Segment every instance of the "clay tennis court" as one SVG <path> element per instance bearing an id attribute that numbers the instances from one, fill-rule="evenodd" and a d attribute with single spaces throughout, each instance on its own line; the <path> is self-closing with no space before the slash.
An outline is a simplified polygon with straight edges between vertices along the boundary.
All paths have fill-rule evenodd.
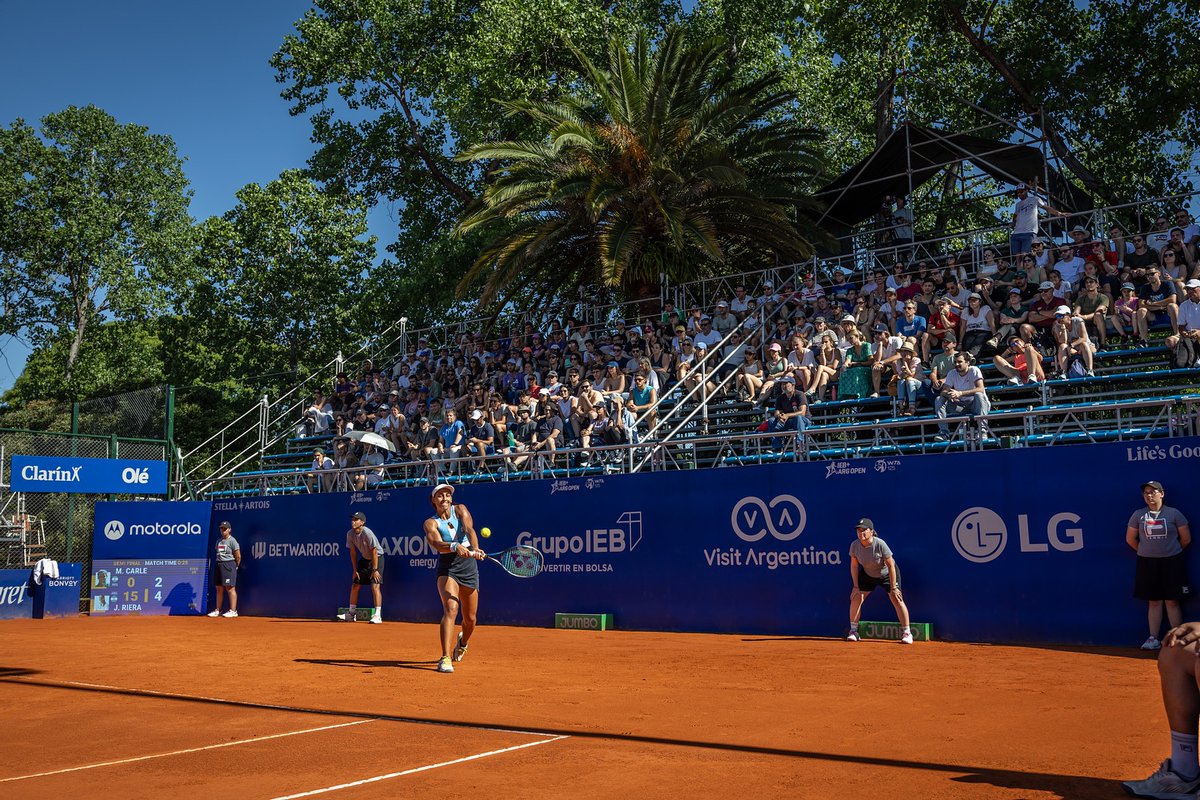
<path id="1" fill-rule="evenodd" d="M 435 673 L 436 630 L 434 625 L 341 623 L 282 619 L 112 618 L 5 621 L 0 629 L 0 703 L 5 710 L 0 743 L 0 797 L 110 796 L 115 797 L 361 798 L 439 796 L 606 798 L 775 796 L 815 798 L 1112 798 L 1124 796 L 1118 781 L 1150 774 L 1169 747 L 1153 657 L 1131 649 L 1017 647 L 942 643 L 843 642 L 833 639 L 482 627 L 454 675 Z"/>

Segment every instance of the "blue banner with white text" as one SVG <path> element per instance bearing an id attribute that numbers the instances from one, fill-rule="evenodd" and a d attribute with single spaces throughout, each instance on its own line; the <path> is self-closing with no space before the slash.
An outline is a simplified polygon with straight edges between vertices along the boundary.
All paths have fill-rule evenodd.
<path id="1" fill-rule="evenodd" d="M 134 494 L 138 495 L 167 494 L 167 465 L 165 461 L 68 457 L 48 457 L 13 455 L 11 466 L 12 491 L 35 492 L 117 494 Z"/>
<path id="2" fill-rule="evenodd" d="M 467 505 L 478 529 L 488 525 L 495 535 L 481 542 L 489 552 L 515 544 L 533 544 L 546 553 L 546 573 L 530 580 L 514 579 L 489 562 L 481 564 L 480 622 L 550 626 L 555 612 L 613 613 L 620 628 L 769 634 L 840 635 L 846 627 L 850 586 L 849 548 L 857 519 L 869 516 L 895 555 L 913 620 L 932 623 L 935 637 L 954 640 L 1137 644 L 1145 637 L 1146 604 L 1131 598 L 1135 556 L 1124 540 L 1129 515 L 1142 506 L 1141 482 L 1158 479 L 1166 488 L 1166 502 L 1198 521 L 1200 506 L 1191 493 L 1200 463 L 1200 438 L 763 466 L 457 487 L 455 501 Z M 243 614 L 327 618 L 347 602 L 353 569 L 345 538 L 351 512 L 364 511 L 385 555 L 384 620 L 435 621 L 441 613 L 434 580 L 436 555 L 421 533 L 431 510 L 428 488 L 215 501 L 213 518 L 228 519 L 244 553 L 238 605 Z M 880 591 L 865 604 L 864 619 L 891 619 L 894 611 Z M 1200 566 L 1193 552 L 1188 559 L 1193 580 L 1200 580 Z M 358 603 L 370 606 L 369 588 Z"/>

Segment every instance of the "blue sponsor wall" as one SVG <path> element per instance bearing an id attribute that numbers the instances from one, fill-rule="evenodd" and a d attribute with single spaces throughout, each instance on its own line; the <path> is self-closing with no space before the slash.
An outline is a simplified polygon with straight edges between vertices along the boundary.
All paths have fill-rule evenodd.
<path id="1" fill-rule="evenodd" d="M 34 600 L 31 582 L 31 571 L 27 569 L 0 569 L 0 619 L 31 619 L 34 614 Z"/>
<path id="2" fill-rule="evenodd" d="M 846 627 L 849 586 L 848 550 L 858 517 L 869 516 L 895 553 L 914 620 L 933 623 L 935 637 L 954 640 L 1137 644 L 1145 637 L 1145 605 L 1130 598 L 1135 557 L 1124 541 L 1126 522 L 1141 503 L 1140 482 L 1156 478 L 1166 486 L 1167 502 L 1200 521 L 1200 504 L 1191 492 L 1200 459 L 1200 438 L 1151 443 L 1110 444 L 797 464 L 459 487 L 455 499 L 468 505 L 477 524 L 494 530 L 486 550 L 531 543 L 546 553 L 547 572 L 531 581 L 512 578 L 491 563 L 482 564 L 481 622 L 549 626 L 555 612 L 612 612 L 622 628 L 774 634 L 837 635 Z M 345 540 L 351 512 L 362 511 L 385 548 L 384 618 L 433 622 L 441 612 L 434 583 L 435 556 L 424 544 L 421 526 L 430 513 L 429 488 L 213 502 L 212 539 L 219 520 L 229 520 L 243 553 L 238 602 L 242 613 L 291 617 L 330 617 L 347 599 L 352 571 Z M 877 591 L 863 610 L 866 619 L 892 619 L 892 605 Z M 1191 575 L 1200 580 L 1200 563 L 1191 555 Z M 368 588 L 359 603 L 371 605 Z"/>
<path id="3" fill-rule="evenodd" d="M 167 494 L 167 465 L 165 461 L 68 457 L 49 457 L 16 455 L 12 457 L 11 472 L 12 491 L 113 494 Z"/>

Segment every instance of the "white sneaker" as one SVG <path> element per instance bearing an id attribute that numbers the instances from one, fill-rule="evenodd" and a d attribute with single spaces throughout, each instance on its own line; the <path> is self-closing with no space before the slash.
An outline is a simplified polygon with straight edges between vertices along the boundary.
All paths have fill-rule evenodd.
<path id="1" fill-rule="evenodd" d="M 1020 385 L 1020 378 L 1017 376 L 1013 376 L 1008 379 L 1007 383 L 1010 385 Z"/>
<path id="2" fill-rule="evenodd" d="M 207 616 L 213 618 L 219 617 L 221 614 L 220 610 L 215 609 L 208 613 Z"/>
<path id="3" fill-rule="evenodd" d="M 380 624 L 382 621 L 380 613 L 376 613 L 372 615 L 369 621 L 372 624 Z"/>
<path id="4" fill-rule="evenodd" d="M 1151 636 L 1141 645 L 1140 649 L 1146 651 L 1156 651 L 1161 649 L 1161 643 L 1155 636 Z"/>
<path id="5" fill-rule="evenodd" d="M 913 644 L 914 640 L 913 636 L 911 632 L 905 632 L 901 637 L 899 641 L 903 644 Z"/>
<path id="6" fill-rule="evenodd" d="M 452 659 L 453 662 L 461 662 L 467 653 L 468 646 L 463 643 L 462 634 L 460 633 L 457 640 L 457 644 L 453 652 Z"/>
<path id="7" fill-rule="evenodd" d="M 1157 771 L 1146 779 L 1139 781 L 1127 781 L 1122 784 L 1126 791 L 1135 796 L 1154 798 L 1175 798 L 1192 797 L 1200 784 L 1200 777 L 1188 781 L 1170 770 L 1171 762 L 1169 758 L 1163 761 Z"/>
<path id="8" fill-rule="evenodd" d="M 229 610 L 220 616 L 227 618 L 235 618 L 239 616 L 237 610 Z"/>
<path id="9" fill-rule="evenodd" d="M 860 641 L 859 633 L 855 630 L 851 630 L 844 639 L 847 641 L 852 642 L 856 642 Z"/>
<path id="10" fill-rule="evenodd" d="M 436 671 L 440 673 L 454 673 L 454 668 L 449 657 L 442 657 L 439 661 Z"/>

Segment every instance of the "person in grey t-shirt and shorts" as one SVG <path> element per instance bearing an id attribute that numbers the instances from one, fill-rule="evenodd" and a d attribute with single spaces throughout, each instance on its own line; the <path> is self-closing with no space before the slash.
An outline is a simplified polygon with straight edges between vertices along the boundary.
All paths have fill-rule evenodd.
<path id="1" fill-rule="evenodd" d="M 215 606 L 206 616 L 233 618 L 238 617 L 236 583 L 237 571 L 240 566 L 241 554 L 238 542 L 231 534 L 231 522 L 223 521 L 219 524 L 220 535 L 215 546 L 213 581 L 215 588 Z M 229 598 L 229 609 L 223 614 L 221 613 L 222 599 L 226 593 Z"/>
<path id="2" fill-rule="evenodd" d="M 858 630 L 862 606 L 866 598 L 878 587 L 884 588 L 896 610 L 898 619 L 902 627 L 901 644 L 913 644 L 909 612 L 903 598 L 900 586 L 900 575 L 892 552 L 886 543 L 876 535 L 873 521 L 868 518 L 861 518 L 856 524 L 857 537 L 850 547 L 850 564 L 852 583 L 850 606 L 850 632 L 846 637 L 847 641 L 860 641 Z"/>
<path id="3" fill-rule="evenodd" d="M 1161 648 L 1159 636 L 1165 604 L 1170 629 L 1182 624 L 1181 601 L 1191 595 L 1183 551 L 1191 542 L 1190 530 L 1186 517 L 1177 509 L 1163 505 L 1164 491 L 1161 482 L 1148 480 L 1141 488 L 1146 505 L 1131 516 L 1127 524 L 1126 541 L 1137 553 L 1134 594 L 1135 598 L 1148 601 L 1149 638 L 1140 647 L 1144 650 L 1157 650 Z"/>
<path id="4" fill-rule="evenodd" d="M 371 529 L 365 526 L 366 516 L 360 511 L 351 515 L 351 528 L 347 533 L 347 548 L 349 552 L 354 572 L 350 592 L 348 612 L 345 617 L 345 621 L 355 621 L 357 610 L 356 605 L 360 589 L 364 585 L 371 585 L 375 609 L 369 622 L 377 624 L 381 623 L 381 591 L 383 559 L 378 539 Z"/>

